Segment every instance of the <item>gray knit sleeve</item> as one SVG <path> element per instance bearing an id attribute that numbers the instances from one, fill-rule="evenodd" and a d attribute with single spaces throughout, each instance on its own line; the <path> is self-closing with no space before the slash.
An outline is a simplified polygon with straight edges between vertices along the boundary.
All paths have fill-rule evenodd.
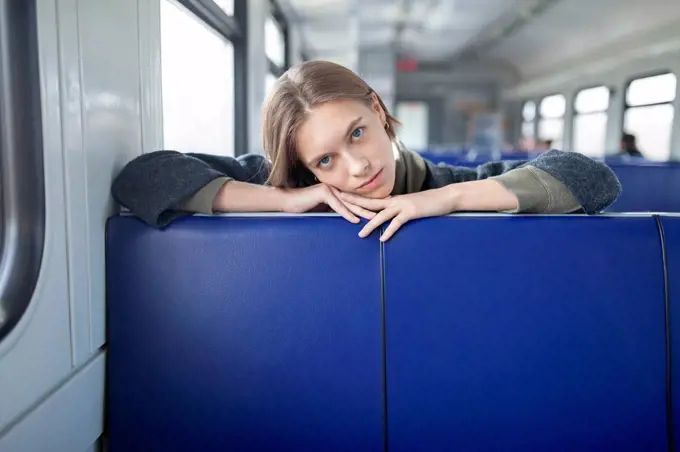
<path id="1" fill-rule="evenodd" d="M 597 213 L 609 207 L 618 197 L 622 190 L 621 184 L 615 174 L 605 163 L 597 161 L 577 152 L 566 152 L 553 150 L 544 153 L 535 159 L 527 163 L 527 165 L 537 168 L 547 173 L 565 185 L 587 214 Z"/>
<path id="2" fill-rule="evenodd" d="M 238 158 L 200 154 L 186 154 L 174 151 L 158 151 L 141 155 L 127 163 L 114 180 L 111 190 L 112 196 L 117 202 L 151 226 L 163 227 L 180 217 L 196 212 L 208 211 L 207 205 L 211 190 L 215 195 L 222 184 L 231 179 L 256 184 L 265 184 L 269 174 L 269 164 L 262 155 L 254 154 L 245 155 Z"/>
<path id="3" fill-rule="evenodd" d="M 451 184 L 500 176 L 518 168 L 534 168 L 542 171 L 533 173 L 538 177 L 539 181 L 533 181 L 534 186 L 538 189 L 537 183 L 549 181 L 549 186 L 554 184 L 540 174 L 545 173 L 563 185 L 586 214 L 594 214 L 602 211 L 611 205 L 621 193 L 621 185 L 615 174 L 606 164 L 589 158 L 579 153 L 551 150 L 530 161 L 513 161 L 491 162 L 479 166 L 475 168 L 459 167 L 441 163 L 436 165 L 431 162 L 427 162 L 428 176 L 425 183 L 425 188 L 436 188 Z"/>

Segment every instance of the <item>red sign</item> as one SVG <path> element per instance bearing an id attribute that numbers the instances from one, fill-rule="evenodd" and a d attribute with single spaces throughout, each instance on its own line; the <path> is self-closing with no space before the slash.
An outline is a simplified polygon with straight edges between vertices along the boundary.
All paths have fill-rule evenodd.
<path id="1" fill-rule="evenodd" d="M 413 58 L 408 58 L 404 59 L 397 60 L 397 71 L 402 72 L 413 72 L 417 70 L 418 66 L 418 61 Z"/>

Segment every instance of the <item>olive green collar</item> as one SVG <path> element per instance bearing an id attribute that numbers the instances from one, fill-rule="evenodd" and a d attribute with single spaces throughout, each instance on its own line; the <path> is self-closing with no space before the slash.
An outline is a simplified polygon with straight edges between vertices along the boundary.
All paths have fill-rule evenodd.
<path id="1" fill-rule="evenodd" d="M 413 193 L 421 191 L 427 174 L 427 168 L 424 160 L 418 153 L 408 150 L 398 138 L 393 144 L 393 149 L 396 165 L 395 184 L 391 195 L 394 196 Z"/>

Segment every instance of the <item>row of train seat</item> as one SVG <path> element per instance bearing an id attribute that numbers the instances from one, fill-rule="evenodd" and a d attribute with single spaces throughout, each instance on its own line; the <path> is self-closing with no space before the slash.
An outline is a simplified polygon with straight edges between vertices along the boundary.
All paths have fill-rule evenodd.
<path id="1" fill-rule="evenodd" d="M 453 164 L 457 162 L 465 164 L 476 163 L 480 164 L 490 160 L 528 160 L 539 156 L 542 151 L 530 151 L 519 149 L 498 151 L 489 149 L 455 148 L 436 148 L 418 151 L 422 156 L 431 160 L 443 160 Z M 608 163 L 655 163 L 640 157 L 633 157 L 621 154 L 613 154 L 606 156 L 603 160 Z"/>
<path id="2" fill-rule="evenodd" d="M 651 162 L 643 159 L 614 157 L 610 157 L 604 160 L 617 175 L 622 185 L 623 190 L 619 198 L 606 211 L 613 213 L 636 212 L 680 212 L 680 162 Z M 424 152 L 422 156 L 436 163 L 441 162 L 461 166 L 477 166 L 492 160 L 492 155 L 480 155 L 471 160 L 466 159 L 463 155 L 457 155 L 437 154 Z M 529 159 L 536 156 L 523 153 L 509 153 L 501 155 L 501 160 L 518 160 Z"/>
<path id="3" fill-rule="evenodd" d="M 361 227 L 329 214 L 195 216 L 182 219 L 161 230 L 150 228 L 133 216 L 114 216 L 107 224 L 108 393 L 107 426 L 110 452 L 214 450 L 235 451 L 445 451 L 574 450 L 667 451 L 680 437 L 680 345 L 680 216 L 635 215 L 563 216 L 461 215 L 411 221 L 383 245 L 377 231 L 365 240 L 356 236 Z"/>

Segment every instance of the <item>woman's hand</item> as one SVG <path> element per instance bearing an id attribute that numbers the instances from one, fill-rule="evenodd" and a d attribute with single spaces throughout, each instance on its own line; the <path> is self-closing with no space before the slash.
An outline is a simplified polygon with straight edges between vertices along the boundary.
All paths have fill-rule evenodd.
<path id="1" fill-rule="evenodd" d="M 441 188 L 381 199 L 372 199 L 346 193 L 338 193 L 339 199 L 350 209 L 354 207 L 360 208 L 377 213 L 360 232 L 359 236 L 363 238 L 387 221 L 392 220 L 380 238 L 383 242 L 389 239 L 406 222 L 413 219 L 445 215 L 457 211 L 465 210 L 470 211 L 499 211 L 516 209 L 518 201 L 515 195 L 504 187 L 500 182 L 489 179 L 449 185 Z"/>
<path id="2" fill-rule="evenodd" d="M 442 189 L 434 189 L 411 194 L 379 199 L 372 199 L 346 193 L 339 193 L 339 197 L 345 205 L 362 208 L 376 213 L 358 234 L 363 238 L 369 236 L 373 231 L 387 221 L 392 220 L 380 239 L 383 242 L 387 240 L 404 224 L 408 221 L 415 219 L 449 214 L 455 210 L 456 202 L 456 197 L 450 195 Z"/>
<path id="3" fill-rule="evenodd" d="M 341 192 L 336 189 L 324 184 L 317 184 L 312 186 L 298 189 L 290 189 L 284 190 L 284 200 L 283 211 L 289 213 L 300 213 L 309 212 L 321 205 L 327 205 L 334 211 L 349 221 L 356 224 L 360 221 L 358 217 L 369 219 L 373 218 L 376 214 L 358 205 L 351 205 L 342 201 L 339 196 Z"/>

